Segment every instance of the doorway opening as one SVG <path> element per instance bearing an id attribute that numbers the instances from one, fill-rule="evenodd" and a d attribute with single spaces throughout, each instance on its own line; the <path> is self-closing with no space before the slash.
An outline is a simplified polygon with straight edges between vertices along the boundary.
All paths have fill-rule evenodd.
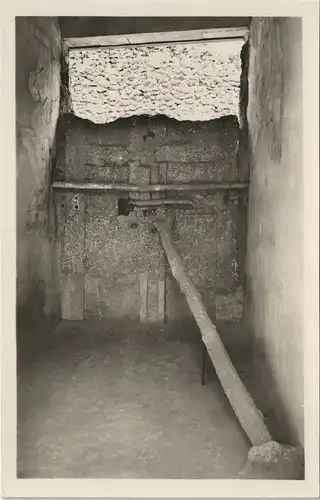
<path id="1" fill-rule="evenodd" d="M 210 28 L 172 34 L 166 30 L 143 33 L 66 36 L 61 44 L 53 44 L 53 67 L 43 72 L 48 47 L 39 49 L 38 66 L 27 81 L 36 111 L 29 113 L 34 127 L 47 127 L 45 140 L 33 142 L 21 107 L 19 155 L 44 153 L 42 165 L 50 162 L 50 200 L 45 199 L 45 188 L 28 198 L 21 189 L 18 194 L 28 207 L 28 266 L 20 255 L 19 296 L 25 307 L 19 315 L 21 324 L 28 304 L 40 305 L 42 316 L 37 316 L 34 342 L 58 322 L 53 335 L 47 336 L 39 351 L 19 374 L 18 477 L 232 478 L 244 464 L 250 446 L 223 392 L 213 367 L 208 363 L 204 374 L 202 338 L 149 217 L 174 215 L 172 238 L 183 263 L 243 380 L 248 381 L 250 340 L 244 322 L 244 302 L 249 162 L 246 146 L 247 62 L 246 28 L 222 27 L 215 42 Z M 58 59 L 55 50 L 62 50 L 61 99 L 58 111 L 56 94 L 51 100 L 41 86 L 45 78 L 52 83 Z M 33 302 L 24 301 L 29 276 L 36 270 Z M 53 123 L 60 110 L 56 135 Z M 19 219 L 23 239 L 24 220 L 22 215 Z M 35 42 L 19 50 L 34 49 Z M 37 40 L 43 26 L 38 22 Z M 32 347 L 29 336 L 24 345 Z"/>

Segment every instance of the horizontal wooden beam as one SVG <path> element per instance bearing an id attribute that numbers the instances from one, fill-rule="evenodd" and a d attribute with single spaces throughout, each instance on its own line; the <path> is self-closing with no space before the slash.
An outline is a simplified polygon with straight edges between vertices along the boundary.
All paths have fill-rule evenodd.
<path id="1" fill-rule="evenodd" d="M 134 206 L 141 207 L 151 207 L 155 206 L 172 205 L 189 205 L 194 206 L 194 204 L 192 200 L 175 199 L 152 199 L 150 200 L 131 200 L 131 201 Z"/>
<path id="2" fill-rule="evenodd" d="M 195 30 L 149 33 L 144 33 L 100 36 L 69 38 L 64 38 L 62 43 L 69 49 L 80 49 L 89 48 L 110 47 L 146 45 L 151 45 L 163 43 L 182 43 L 195 42 L 218 41 L 223 41 L 244 39 L 248 32 L 248 28 L 244 27 L 237 27 L 233 28 L 222 28 Z"/>
<path id="3" fill-rule="evenodd" d="M 247 183 L 235 183 L 237 182 L 221 183 L 217 182 L 197 184 L 165 184 L 143 185 L 126 184 L 116 183 L 112 184 L 84 182 L 59 182 L 57 181 L 52 183 L 52 188 L 56 190 L 73 191 L 91 191 L 106 192 L 110 191 L 131 192 L 138 192 L 142 193 L 149 192 L 172 191 L 186 192 L 226 190 L 231 190 L 233 189 L 238 190 L 247 189 L 249 184 Z"/>

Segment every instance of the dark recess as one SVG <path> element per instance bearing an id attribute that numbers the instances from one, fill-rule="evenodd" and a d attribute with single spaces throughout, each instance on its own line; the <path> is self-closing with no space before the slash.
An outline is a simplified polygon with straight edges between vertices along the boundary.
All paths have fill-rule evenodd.
<path id="1" fill-rule="evenodd" d="M 201 29 L 236 27 L 248 27 L 250 17 L 59 17 L 60 30 L 63 38 L 99 36 L 153 32 L 191 30 Z"/>

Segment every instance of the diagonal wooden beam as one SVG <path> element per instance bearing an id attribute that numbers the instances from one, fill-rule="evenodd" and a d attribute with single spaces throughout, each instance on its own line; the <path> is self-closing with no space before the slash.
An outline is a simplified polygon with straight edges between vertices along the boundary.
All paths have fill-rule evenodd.
<path id="1" fill-rule="evenodd" d="M 201 297 L 184 268 L 182 261 L 173 244 L 171 234 L 172 218 L 168 220 L 153 220 L 154 224 L 159 233 L 161 242 L 173 275 L 185 296 L 190 309 L 196 321 L 201 332 L 203 341 L 206 347 L 224 391 L 242 427 L 249 439 L 252 445 L 260 445 L 273 440 L 264 422 L 263 417 L 257 408 L 252 398 L 238 375 L 222 342 L 215 326 L 212 322 L 203 304 Z"/>

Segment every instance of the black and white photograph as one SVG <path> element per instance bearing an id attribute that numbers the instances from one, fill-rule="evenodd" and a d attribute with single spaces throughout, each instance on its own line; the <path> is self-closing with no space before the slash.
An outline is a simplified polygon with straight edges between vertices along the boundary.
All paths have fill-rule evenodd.
<path id="1" fill-rule="evenodd" d="M 15 210 L 14 345 L 16 382 L 13 388 L 16 408 L 15 478 L 31 485 L 30 480 L 198 480 L 232 480 L 236 497 L 248 480 L 295 482 L 298 491 L 307 477 L 306 344 L 318 350 L 317 324 L 305 332 L 305 299 L 315 312 L 315 299 L 306 292 L 304 238 L 306 221 L 304 138 L 313 133 L 304 126 L 304 40 L 307 35 L 302 15 L 234 16 L 190 15 L 170 15 L 169 1 L 163 15 L 96 15 L 89 16 L 15 15 L 14 20 L 14 50 L 10 57 L 14 65 L 15 123 Z M 315 365 L 311 398 L 317 406 L 318 369 Z M 311 277 L 319 271 L 310 255 Z"/>

